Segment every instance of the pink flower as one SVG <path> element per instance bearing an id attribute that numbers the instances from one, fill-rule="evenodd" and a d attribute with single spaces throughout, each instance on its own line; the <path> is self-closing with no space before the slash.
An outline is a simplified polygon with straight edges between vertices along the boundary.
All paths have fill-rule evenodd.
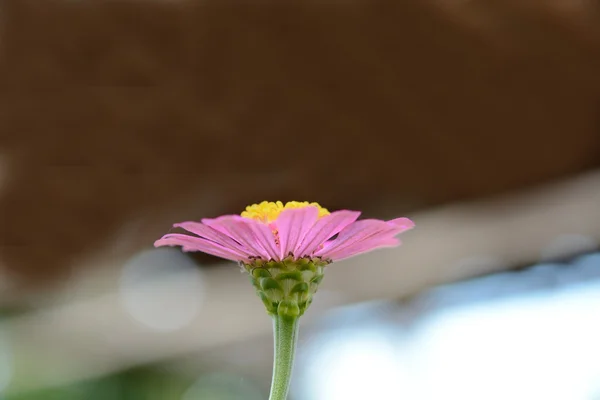
<path id="1" fill-rule="evenodd" d="M 316 203 L 300 202 L 264 202 L 250 206 L 241 215 L 227 215 L 212 219 L 204 219 L 200 222 L 184 222 L 173 225 L 189 232 L 189 234 L 170 233 L 155 242 L 155 246 L 181 246 L 184 251 L 199 251 L 223 258 L 248 264 L 257 259 L 279 261 L 290 256 L 296 259 L 321 259 L 328 262 L 341 260 L 380 248 L 397 246 L 401 243 L 395 236 L 414 227 L 414 223 L 406 218 L 399 218 L 387 221 L 374 219 L 357 220 L 361 212 L 356 211 L 342 210 L 331 213 Z"/>

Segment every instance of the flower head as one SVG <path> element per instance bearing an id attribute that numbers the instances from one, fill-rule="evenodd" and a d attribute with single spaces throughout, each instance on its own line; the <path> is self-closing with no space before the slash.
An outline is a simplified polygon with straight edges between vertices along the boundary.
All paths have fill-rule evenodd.
<path id="1" fill-rule="evenodd" d="M 199 251 L 223 258 L 239 262 L 249 274 L 252 283 L 270 315 L 288 318 L 300 317 L 310 304 L 324 275 L 324 267 L 331 262 L 341 260 L 379 248 L 396 246 L 401 243 L 395 236 L 413 227 L 413 222 L 406 218 L 400 218 L 388 221 L 369 219 L 357 221 L 361 212 L 345 210 L 330 212 L 316 203 L 300 202 L 265 202 L 249 206 L 239 215 L 227 215 L 212 219 L 204 219 L 200 222 L 182 222 L 173 226 L 186 230 L 190 234 L 170 233 L 155 242 L 155 246 L 181 246 L 184 251 Z"/>
<path id="2" fill-rule="evenodd" d="M 249 206 L 239 215 L 227 215 L 212 219 L 204 219 L 200 222 L 184 222 L 173 225 L 191 233 L 189 234 L 170 233 L 155 242 L 155 246 L 181 246 L 184 251 L 199 251 L 223 258 L 248 264 L 257 260 L 268 261 L 280 261 L 290 257 L 294 260 L 305 258 L 312 259 L 316 258 L 329 262 L 341 260 L 379 248 L 396 246 L 401 243 L 395 236 L 415 226 L 408 218 L 399 218 L 388 221 L 369 219 L 357 221 L 361 212 L 345 210 L 336 211 L 331 213 L 317 203 L 301 202 L 265 202 Z"/>

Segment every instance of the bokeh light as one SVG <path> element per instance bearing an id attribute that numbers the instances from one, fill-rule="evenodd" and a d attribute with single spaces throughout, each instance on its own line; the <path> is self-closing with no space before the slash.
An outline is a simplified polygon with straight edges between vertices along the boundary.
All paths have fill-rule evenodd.
<path id="1" fill-rule="evenodd" d="M 177 250 L 168 248 L 147 250 L 133 257 L 124 267 L 121 276 L 119 290 L 123 305 L 133 318 L 147 327 L 157 331 L 169 332 L 183 328 L 191 323 L 196 316 L 203 300 L 204 286 L 202 275 L 197 265 L 189 258 Z"/>
<path id="2" fill-rule="evenodd" d="M 378 326 L 372 321 L 345 329 L 332 329 L 305 344 L 303 361 L 300 365 L 298 394 L 302 400 L 380 398 L 422 400 L 445 398 L 469 400 L 484 399 L 500 400 L 504 399 L 595 400 L 600 386 L 600 318 L 600 253 L 582 257 L 570 264 L 541 264 L 521 273 L 502 273 L 436 289 L 399 308 L 396 328 Z"/>
<path id="3" fill-rule="evenodd" d="M 334 400 L 378 398 L 412 398 L 406 396 L 411 392 L 413 380 L 402 355 L 396 345 L 397 339 L 392 332 L 370 326 L 362 329 L 335 330 L 315 340 L 302 350 L 307 354 L 305 358 L 310 361 L 304 364 L 304 369 L 300 374 L 300 384 L 299 395 L 305 400 Z"/>

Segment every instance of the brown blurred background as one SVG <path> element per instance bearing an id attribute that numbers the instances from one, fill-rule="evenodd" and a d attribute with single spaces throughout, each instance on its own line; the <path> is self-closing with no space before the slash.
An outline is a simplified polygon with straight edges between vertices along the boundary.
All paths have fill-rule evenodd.
<path id="1" fill-rule="evenodd" d="M 237 293 L 236 270 L 204 268 L 211 304 L 202 308 L 201 321 L 237 310 L 236 318 L 223 318 L 198 335 L 198 326 L 160 339 L 126 321 L 114 297 L 122 266 L 169 229 L 173 222 L 240 212 L 245 205 L 264 200 L 311 200 L 330 208 L 361 209 L 368 216 L 386 218 L 406 214 L 417 221 L 418 232 L 399 253 L 363 259 L 381 266 L 376 279 L 366 284 L 358 261 L 331 272 L 330 295 L 322 294 L 323 310 L 357 302 L 416 295 L 427 288 L 501 270 L 510 270 L 538 262 L 542 244 L 564 233 L 585 239 L 587 251 L 597 247 L 600 234 L 600 50 L 600 5 L 593 1 L 513 0 L 299 1 L 1 0 L 0 9 L 0 302 L 9 314 L 22 305 L 30 312 L 7 325 L 18 341 L 13 350 L 35 374 L 21 365 L 17 387 L 43 387 L 70 383 L 198 351 L 210 366 L 227 349 L 269 372 L 271 357 L 242 355 L 243 336 L 260 337 L 267 350 L 271 342 L 253 318 L 263 312 L 253 303 L 227 302 L 226 293 Z M 194 262 L 210 267 L 218 260 L 193 254 Z M 63 375 L 46 372 L 65 358 Z M 573 253 L 566 242 L 550 258 Z M 0 392 L 3 386 L 0 356 Z"/>
<path id="2" fill-rule="evenodd" d="M 240 211 L 246 204 L 264 199 L 315 199 L 332 208 L 357 208 L 379 217 L 460 200 L 484 197 L 568 176 L 594 166 L 600 161 L 600 27 L 597 3 L 533 1 L 448 1 L 300 2 L 114 1 L 6 0 L 2 2 L 2 33 L 0 45 L 0 138 L 4 175 L 0 203 L 0 241 L 2 262 L 12 273 L 37 280 L 61 276 L 72 259 L 102 248 L 126 220 L 141 219 L 129 251 L 148 244 L 168 227 L 167 221 Z"/>

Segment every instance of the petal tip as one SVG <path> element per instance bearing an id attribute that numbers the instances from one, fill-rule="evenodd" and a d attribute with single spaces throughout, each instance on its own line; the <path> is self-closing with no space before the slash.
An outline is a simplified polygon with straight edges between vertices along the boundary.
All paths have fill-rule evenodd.
<path id="1" fill-rule="evenodd" d="M 400 217 L 402 218 L 397 218 L 389 221 L 387 222 L 394 226 L 403 230 L 407 230 L 412 229 L 415 227 L 415 223 L 410 219 L 405 217 Z"/>
<path id="2" fill-rule="evenodd" d="M 167 246 L 174 246 L 174 244 L 170 243 L 165 243 L 165 240 L 161 238 L 161 239 L 156 240 L 153 244 L 153 245 L 155 248 Z"/>

